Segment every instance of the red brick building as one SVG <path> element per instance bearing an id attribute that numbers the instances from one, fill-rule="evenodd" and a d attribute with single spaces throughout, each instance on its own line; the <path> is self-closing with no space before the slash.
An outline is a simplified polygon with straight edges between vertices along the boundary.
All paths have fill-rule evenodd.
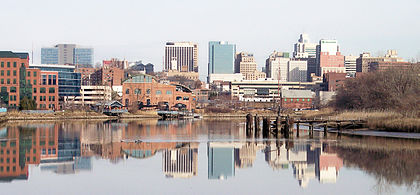
<path id="1" fill-rule="evenodd" d="M 19 108 L 20 103 L 25 97 L 30 98 L 35 100 L 38 109 L 48 109 L 52 110 L 58 107 L 58 72 L 41 71 L 38 69 L 29 69 L 29 57 L 28 53 L 15 53 L 8 51 L 0 51 L 0 84 L 1 88 L 0 95 L 0 103 L 11 108 Z"/>
<path id="2" fill-rule="evenodd" d="M 282 90 L 281 93 L 281 108 L 286 109 L 307 109 L 312 108 L 313 98 L 312 92 L 309 90 Z"/>
<path id="3" fill-rule="evenodd" d="M 98 78 L 96 78 L 94 73 L 100 69 L 98 68 L 77 68 L 76 71 L 77 72 L 81 73 L 81 81 L 82 85 L 88 86 L 93 85 L 100 79 Z"/>
<path id="4" fill-rule="evenodd" d="M 346 77 L 347 73 L 340 73 L 331 72 L 324 74 L 324 81 L 325 87 L 327 91 L 336 91 L 339 87 L 343 86 L 346 79 L 349 79 L 347 78 Z"/>
<path id="5" fill-rule="evenodd" d="M 196 102 L 196 98 L 192 91 L 185 87 L 180 85 L 174 85 L 158 83 L 153 76 L 142 74 L 141 75 L 135 76 L 128 79 L 123 83 L 123 104 L 128 107 L 129 106 L 137 105 L 141 104 L 149 106 L 156 106 L 161 103 L 168 105 L 170 109 L 177 109 L 178 107 L 182 107 L 188 110 L 194 109 Z"/>

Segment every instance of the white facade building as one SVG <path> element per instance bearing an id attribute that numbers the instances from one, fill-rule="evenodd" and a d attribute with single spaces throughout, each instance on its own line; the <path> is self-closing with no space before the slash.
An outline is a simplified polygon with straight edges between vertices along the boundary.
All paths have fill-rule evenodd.
<path id="1" fill-rule="evenodd" d="M 294 45 L 294 49 L 293 56 L 295 58 L 315 58 L 316 56 L 316 48 L 317 44 L 315 43 L 310 43 L 310 40 L 308 35 L 304 33 L 300 35 L 300 39 L 297 41 L 299 42 Z"/>
<path id="2" fill-rule="evenodd" d="M 354 56 L 350 55 L 351 56 L 346 56 L 344 57 L 345 61 L 344 60 L 345 64 L 345 67 L 347 75 L 351 77 L 354 77 L 356 72 L 356 68 L 357 60 L 358 56 Z"/>
<path id="3" fill-rule="evenodd" d="M 213 83 L 215 81 L 230 82 L 237 81 L 241 81 L 246 79 L 242 73 L 236 73 L 234 74 L 210 74 L 209 77 L 209 83 Z"/>
<path id="4" fill-rule="evenodd" d="M 100 102 L 106 101 L 110 101 L 112 97 L 112 90 L 110 86 L 82 86 L 81 85 L 80 96 L 73 97 L 69 97 L 68 102 L 68 103 L 72 103 L 78 105 L 89 106 L 94 105 Z"/>
<path id="5" fill-rule="evenodd" d="M 198 46 L 196 43 L 188 42 L 167 42 L 165 46 L 164 66 L 164 70 L 174 70 L 176 64 L 176 70 L 180 71 L 181 72 L 198 72 Z"/>
<path id="6" fill-rule="evenodd" d="M 303 61 L 292 60 L 288 61 L 288 72 L 287 81 L 290 82 L 307 82 L 307 61 Z"/>

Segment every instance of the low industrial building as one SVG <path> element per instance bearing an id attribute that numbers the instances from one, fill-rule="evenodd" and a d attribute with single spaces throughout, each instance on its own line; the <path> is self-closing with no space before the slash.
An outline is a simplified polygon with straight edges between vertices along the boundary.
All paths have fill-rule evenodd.
<path id="1" fill-rule="evenodd" d="M 109 101 L 111 100 L 112 90 L 110 86 L 81 86 L 80 95 L 73 98 L 69 98 L 66 103 L 67 103 L 84 106 L 91 106 L 95 105 L 100 102 Z"/>
<path id="2" fill-rule="evenodd" d="M 309 90 L 282 90 L 281 93 L 281 108 L 286 109 L 308 109 L 312 108 L 313 98 L 313 93 Z"/>

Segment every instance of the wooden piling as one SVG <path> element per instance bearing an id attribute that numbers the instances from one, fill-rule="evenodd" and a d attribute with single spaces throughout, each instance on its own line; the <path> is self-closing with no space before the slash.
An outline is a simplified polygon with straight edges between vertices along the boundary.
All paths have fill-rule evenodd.
<path id="1" fill-rule="evenodd" d="M 246 119 L 246 133 L 248 137 L 252 135 L 252 116 L 251 114 L 247 114 Z"/>
<path id="2" fill-rule="evenodd" d="M 261 128 L 260 122 L 260 118 L 257 114 L 254 119 L 255 131 L 255 137 L 258 138 L 260 134 Z"/>
<path id="3" fill-rule="evenodd" d="M 299 137 L 299 127 L 300 129 L 299 123 L 296 123 L 296 136 Z"/>
<path id="4" fill-rule="evenodd" d="M 284 131 L 284 136 L 285 138 L 289 138 L 290 130 L 290 123 L 289 125 L 290 121 L 289 116 L 286 116 L 286 118 L 283 133 Z"/>
<path id="5" fill-rule="evenodd" d="M 338 122 L 337 127 L 337 137 L 341 136 L 341 124 L 342 123 Z"/>
<path id="6" fill-rule="evenodd" d="M 264 117 L 263 120 L 263 136 L 264 138 L 268 138 L 270 129 L 270 122 L 268 118 L 266 117 Z"/>
<path id="7" fill-rule="evenodd" d="M 309 125 L 309 137 L 312 138 L 313 138 L 313 135 L 314 131 L 313 133 L 314 129 L 313 122 L 310 122 Z"/>
<path id="8" fill-rule="evenodd" d="M 328 127 L 326 122 L 324 125 L 324 137 L 328 136 L 327 135 L 327 129 Z"/>

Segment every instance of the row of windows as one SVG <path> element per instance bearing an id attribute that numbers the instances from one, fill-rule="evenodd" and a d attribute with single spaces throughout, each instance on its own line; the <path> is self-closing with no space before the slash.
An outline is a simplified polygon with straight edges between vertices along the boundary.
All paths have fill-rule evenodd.
<path id="1" fill-rule="evenodd" d="M 185 97 L 178 96 L 177 95 L 176 100 L 180 101 L 181 100 L 189 100 L 189 97 L 185 96 Z"/>
<path id="2" fill-rule="evenodd" d="M 6 147 L 7 143 L 8 142 L 2 142 L 1 146 L 2 145 L 4 147 Z M 13 146 L 11 142 L 10 145 L 11 147 L 15 147 L 16 146 L 16 142 L 14 142 Z M 0 154 L 4 154 L 4 150 L 2 149 L 1 148 Z M 6 150 L 6 154 L 10 154 L 10 150 Z M 16 154 L 16 150 L 13 150 L 13 154 Z"/>
<path id="3" fill-rule="evenodd" d="M 46 96 L 39 96 L 39 101 L 46 101 Z M 48 96 L 48 101 L 55 101 L 55 96 Z M 33 96 L 33 98 L 36 102 L 37 99 L 37 96 Z"/>
<path id="4" fill-rule="evenodd" d="M 48 149 L 48 154 L 50 155 L 51 154 L 56 154 L 56 149 Z M 45 155 L 47 152 L 47 150 L 46 149 L 42 149 L 42 155 Z"/>
<path id="5" fill-rule="evenodd" d="M 3 70 L 1 70 L 0 73 L 1 76 L 5 76 L 5 71 Z M 7 70 L 6 73 L 7 76 L 10 76 L 11 72 L 10 70 Z M 17 71 L 15 70 L 13 70 L 13 76 L 17 76 Z"/>
<path id="6" fill-rule="evenodd" d="M 17 100 L 16 95 L 11 95 L 9 100 L 12 101 L 16 101 Z"/>
<path id="7" fill-rule="evenodd" d="M 1 167 L 0 168 L 0 172 L 4 172 L 5 171 L 3 166 Z M 6 168 L 6 172 L 10 172 L 10 168 L 8 165 Z M 12 168 L 13 172 L 16 172 L 16 166 L 13 166 L 13 170 Z"/>
<path id="8" fill-rule="evenodd" d="M 6 163 L 10 163 L 10 159 L 8 158 L 6 158 Z M 16 163 L 16 158 L 13 158 L 12 161 L 12 163 Z M 0 163 L 3 163 L 4 161 L 4 159 L 2 158 L 0 158 Z"/>
<path id="9" fill-rule="evenodd" d="M 0 82 L 1 84 L 5 84 L 5 80 L 3 79 L 1 79 Z M 6 82 L 7 84 L 11 84 L 11 80 L 9 79 L 7 79 Z M 13 84 L 17 84 L 17 80 L 15 79 L 13 79 Z"/>
<path id="10" fill-rule="evenodd" d="M 15 67 L 17 67 L 17 62 L 13 62 L 13 67 L 17 68 Z M 3 68 L 5 66 L 4 61 L 3 63 L 2 61 L 0 66 Z M 10 62 L 7 62 L 7 66 L 8 68 L 12 65 L 11 64 Z M 24 63 L 21 64 L 24 65 Z"/>
<path id="11" fill-rule="evenodd" d="M 48 89 L 48 93 L 55 93 L 55 88 L 51 87 L 49 88 Z M 39 91 L 41 92 L 39 93 L 46 93 L 46 88 L 41 87 Z M 33 88 L 33 92 L 36 93 L 37 93 L 37 88 Z"/>
<path id="12" fill-rule="evenodd" d="M 142 93 L 141 89 L 136 88 L 134 91 L 135 96 L 136 95 L 138 95 L 142 94 Z M 160 90 L 156 90 L 156 95 L 161 95 L 162 93 L 162 91 Z M 172 91 L 171 90 L 167 90 L 166 93 L 167 95 L 171 95 L 172 93 Z M 146 92 L 146 94 L 151 94 L 151 89 L 147 89 Z M 130 94 L 130 89 L 126 89 L 126 94 Z"/>
<path id="13" fill-rule="evenodd" d="M 302 99 L 299 99 L 299 98 L 295 100 L 298 102 L 301 100 L 304 102 L 306 100 L 302 98 Z M 293 98 L 289 100 L 291 101 L 292 103 L 294 99 Z M 284 98 L 285 103 L 287 100 L 287 98 Z M 311 99 L 307 99 L 308 103 L 310 100 Z"/>

